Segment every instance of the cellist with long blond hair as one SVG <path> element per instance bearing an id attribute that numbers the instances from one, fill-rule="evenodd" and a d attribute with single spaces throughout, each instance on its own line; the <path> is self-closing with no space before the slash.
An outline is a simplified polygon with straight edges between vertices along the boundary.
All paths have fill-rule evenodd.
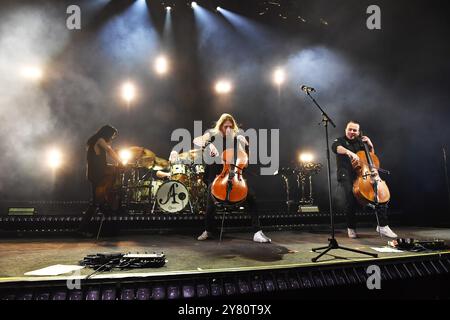
<path id="1" fill-rule="evenodd" d="M 223 167 L 220 160 L 225 149 L 230 147 L 237 148 L 241 151 L 246 152 L 245 149 L 248 145 L 248 143 L 244 136 L 239 134 L 239 128 L 236 121 L 232 115 L 224 113 L 220 117 L 213 128 L 201 136 L 195 138 L 192 142 L 196 145 L 204 148 L 215 161 L 211 164 L 207 164 L 205 170 L 204 180 L 208 187 L 207 203 L 205 221 L 205 230 L 197 239 L 201 241 L 213 238 L 216 232 L 216 229 L 214 216 L 216 212 L 215 200 L 211 192 L 211 185 L 216 177 L 221 173 Z M 249 190 L 246 200 L 248 205 L 249 212 L 252 217 L 252 227 L 254 231 L 253 242 L 270 243 L 271 239 L 264 235 L 261 228 L 255 196 L 253 191 Z"/>

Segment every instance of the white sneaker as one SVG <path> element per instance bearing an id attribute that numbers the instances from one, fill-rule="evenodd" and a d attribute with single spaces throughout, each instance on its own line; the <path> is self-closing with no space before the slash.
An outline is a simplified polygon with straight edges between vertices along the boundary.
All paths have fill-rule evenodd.
<path id="1" fill-rule="evenodd" d="M 209 232 L 205 230 L 197 239 L 197 240 L 202 241 L 212 238 L 212 234 Z"/>
<path id="2" fill-rule="evenodd" d="M 356 239 L 357 238 L 357 234 L 355 230 L 356 229 L 348 228 L 347 229 L 348 233 L 348 237 L 352 239 Z"/>
<path id="3" fill-rule="evenodd" d="M 391 230 L 389 226 L 385 225 L 387 226 L 381 227 L 377 226 L 376 231 L 379 233 L 383 236 L 391 238 L 397 238 L 398 236 Z"/>
<path id="4" fill-rule="evenodd" d="M 260 230 L 254 234 L 253 241 L 263 243 L 270 243 L 271 241 L 271 239 L 264 235 L 264 233 Z"/>

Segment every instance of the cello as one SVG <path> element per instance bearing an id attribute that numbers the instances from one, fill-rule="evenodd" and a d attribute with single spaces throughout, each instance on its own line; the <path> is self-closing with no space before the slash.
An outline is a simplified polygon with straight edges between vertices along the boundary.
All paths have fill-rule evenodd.
<path id="1" fill-rule="evenodd" d="M 236 204 L 245 200 L 248 192 L 248 187 L 246 181 L 243 177 L 243 170 L 248 164 L 248 156 L 244 151 L 237 148 L 237 152 L 232 148 L 224 150 L 222 155 L 223 165 L 222 171 L 214 180 L 211 186 L 211 194 L 219 201 L 228 204 Z"/>
<path id="2" fill-rule="evenodd" d="M 358 202 L 363 206 L 369 206 L 386 205 L 390 199 L 390 194 L 389 189 L 385 181 L 383 181 L 380 177 L 378 172 L 383 170 L 379 168 L 380 162 L 373 150 L 369 150 L 369 145 L 361 140 L 362 132 L 358 138 L 364 147 L 364 150 L 359 151 L 356 153 L 359 157 L 359 161 L 352 161 L 352 165 L 357 174 L 357 177 L 353 184 L 353 193 Z"/>

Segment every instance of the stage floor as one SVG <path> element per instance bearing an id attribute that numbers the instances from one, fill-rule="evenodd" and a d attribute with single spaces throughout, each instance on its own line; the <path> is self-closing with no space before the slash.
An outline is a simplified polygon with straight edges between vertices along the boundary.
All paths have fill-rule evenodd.
<path id="1" fill-rule="evenodd" d="M 160 268 L 107 272 L 94 275 L 91 279 L 145 276 L 160 276 L 180 274 L 193 274 L 215 272 L 224 272 L 262 269 L 298 267 L 312 265 L 311 259 L 317 255 L 310 248 L 327 245 L 328 233 L 321 231 L 274 231 L 265 233 L 272 238 L 272 244 L 263 244 L 252 242 L 252 232 L 238 233 L 226 231 L 221 244 L 218 240 L 196 241 L 197 234 L 143 234 L 96 240 L 92 239 L 2 239 L 0 246 L 0 282 L 67 279 L 67 276 L 44 277 L 25 277 L 23 273 L 52 265 L 61 264 L 77 265 L 79 261 L 89 254 L 119 252 L 125 253 L 164 252 L 168 261 L 164 267 Z M 377 253 L 370 247 L 382 247 L 387 245 L 388 238 L 380 238 L 373 229 L 358 229 L 359 239 L 348 239 L 343 229 L 337 231 L 337 241 L 343 246 Z M 414 228 L 393 228 L 400 237 L 409 237 L 423 240 L 442 239 L 450 243 L 450 229 Z M 339 250 L 332 250 L 331 253 L 321 258 L 321 264 L 329 264 L 361 261 L 374 258 Z M 418 254 L 407 252 L 400 253 L 379 253 L 380 259 L 401 257 Z M 85 268 L 81 271 L 81 275 L 89 275 L 93 270 Z"/>

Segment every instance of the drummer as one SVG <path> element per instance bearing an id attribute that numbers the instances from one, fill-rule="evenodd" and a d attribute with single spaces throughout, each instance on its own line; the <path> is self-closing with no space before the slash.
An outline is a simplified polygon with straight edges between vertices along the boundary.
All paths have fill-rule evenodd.
<path id="1" fill-rule="evenodd" d="M 170 168 L 168 168 L 169 171 L 158 170 L 156 173 L 156 177 L 160 179 L 170 179 L 171 177 Z M 177 151 L 173 150 L 174 151 L 171 151 L 169 158 L 169 162 L 171 165 L 176 163 L 180 161 L 179 157 L 179 153 Z"/>

